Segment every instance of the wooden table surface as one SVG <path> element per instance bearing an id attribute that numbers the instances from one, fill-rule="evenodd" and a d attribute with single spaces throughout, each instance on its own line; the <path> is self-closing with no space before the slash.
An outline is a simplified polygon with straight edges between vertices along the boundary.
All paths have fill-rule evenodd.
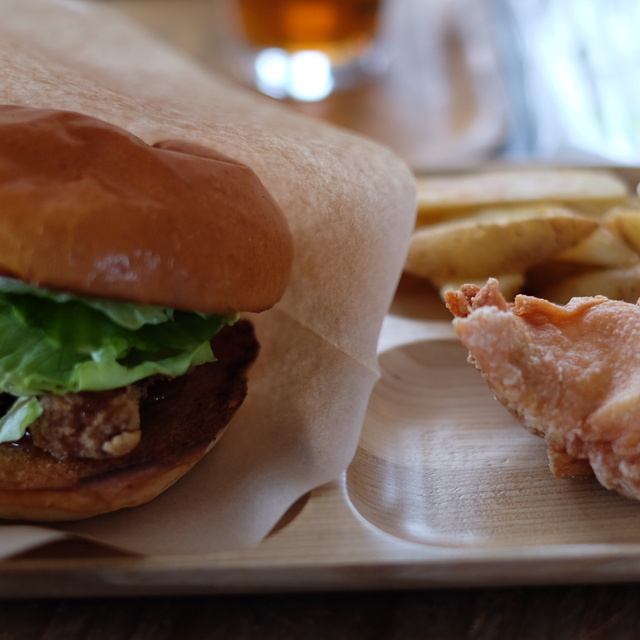
<path id="1" fill-rule="evenodd" d="M 0 602 L 0 638 L 27 640 L 166 640 L 170 639 L 189 640 L 295 640 L 299 639 L 434 640 L 634 640 L 640 635 L 640 585 L 597 586 L 585 585 L 566 587 L 514 588 L 330 594 L 314 594 L 169 598 L 10 601 Z"/>
<path id="2" fill-rule="evenodd" d="M 218 638 L 222 639 L 357 638 L 393 640 L 432 638 L 439 640 L 470 639 L 628 639 L 640 637 L 640 585 L 580 585 L 350 593 L 319 593 L 196 597 L 11 600 L 0 601 L 0 639 L 40 640 L 65 639 L 115 640 L 129 638 L 144 640 Z M 436 99 L 415 81 L 416 68 L 408 70 L 396 64 L 382 81 L 328 99 L 320 103 L 290 105 L 310 114 L 362 132 L 389 144 L 416 169 L 480 162 L 494 156 L 504 137 L 505 109 L 500 99 L 500 86 L 493 67 L 478 67 L 483 91 L 467 77 L 450 79 L 441 86 L 446 95 L 446 105 Z M 216 71 L 229 72 L 213 37 L 214 0 L 102 0 L 120 7 Z M 447 63 L 450 69 L 468 71 L 469 59 L 454 42 Z"/>

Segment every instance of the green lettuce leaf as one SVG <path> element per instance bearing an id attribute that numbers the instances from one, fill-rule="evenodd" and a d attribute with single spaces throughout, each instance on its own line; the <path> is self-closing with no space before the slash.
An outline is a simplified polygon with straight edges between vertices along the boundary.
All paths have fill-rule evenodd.
<path id="1" fill-rule="evenodd" d="M 41 394 L 117 388 L 155 374 L 182 375 L 191 366 L 215 360 L 208 341 L 225 326 L 236 321 L 236 316 L 202 314 L 116 301 L 92 299 L 37 288 L 16 280 L 0 277 L 0 389 L 16 396 L 32 396 Z"/>
<path id="2" fill-rule="evenodd" d="M 5 415 L 0 418 L 0 442 L 13 442 L 18 440 L 25 435 L 27 427 L 39 417 L 44 412 L 37 398 L 33 397 L 24 397 L 17 399 Z"/>
<path id="3" fill-rule="evenodd" d="M 170 320 L 173 310 L 168 308 L 148 305 L 140 305 L 130 302 L 99 298 L 88 298 L 65 292 L 54 291 L 34 286 L 22 281 L 4 277 L 0 277 L 0 292 L 7 294 L 23 294 L 51 300 L 61 303 L 75 301 L 102 312 L 116 323 L 124 327 L 134 330 L 139 328 L 145 324 L 158 324 Z"/>

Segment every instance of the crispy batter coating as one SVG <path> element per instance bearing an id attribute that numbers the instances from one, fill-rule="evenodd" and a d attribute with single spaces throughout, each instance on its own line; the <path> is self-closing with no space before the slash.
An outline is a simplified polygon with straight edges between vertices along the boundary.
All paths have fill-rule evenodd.
<path id="1" fill-rule="evenodd" d="M 83 458 L 98 459 L 124 455 L 133 450 L 141 439 L 140 418 L 140 405 L 146 385 L 139 383 L 129 385 L 115 390 L 45 395 L 39 399 L 44 410 L 42 415 L 30 428 L 33 444 L 47 451 L 57 459 Z"/>
<path id="2" fill-rule="evenodd" d="M 455 316 L 454 327 L 459 337 L 470 353 L 469 361 L 480 370 L 498 400 L 504 404 L 529 431 L 544 438 L 547 444 L 551 471 L 558 476 L 594 474 L 601 484 L 628 497 L 640 499 L 640 306 L 599 296 L 572 299 L 566 306 L 560 306 L 542 299 L 521 295 L 508 305 L 498 290 L 498 282 L 492 279 L 482 287 L 466 285 L 458 291 L 447 293 L 447 305 Z"/>

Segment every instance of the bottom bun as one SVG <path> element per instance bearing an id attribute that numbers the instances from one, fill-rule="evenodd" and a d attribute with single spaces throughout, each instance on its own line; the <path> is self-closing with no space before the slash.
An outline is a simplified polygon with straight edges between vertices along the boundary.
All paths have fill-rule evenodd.
<path id="1" fill-rule="evenodd" d="M 46 521 L 76 520 L 139 505 L 149 501 L 164 491 L 194 466 L 217 442 L 247 394 L 247 372 L 256 357 L 259 348 L 250 321 L 240 321 L 233 326 L 226 328 L 211 341 L 217 361 L 199 366 L 184 376 L 170 380 L 160 380 L 152 384 L 141 407 L 142 438 L 138 446 L 129 454 L 112 459 L 90 460 L 79 459 L 60 461 L 32 445 L 27 437 L 17 444 L 0 444 L 0 519 Z"/>

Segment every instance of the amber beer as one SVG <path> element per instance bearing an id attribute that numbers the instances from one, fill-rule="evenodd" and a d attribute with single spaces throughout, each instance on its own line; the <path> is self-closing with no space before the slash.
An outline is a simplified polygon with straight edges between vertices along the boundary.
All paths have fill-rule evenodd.
<path id="1" fill-rule="evenodd" d="M 352 56 L 371 46 L 376 33 L 382 0 L 238 0 L 245 36 L 250 43 L 257 48 L 277 47 L 288 51 L 315 50 L 324 51 L 331 55 L 340 50 L 350 51 Z"/>

